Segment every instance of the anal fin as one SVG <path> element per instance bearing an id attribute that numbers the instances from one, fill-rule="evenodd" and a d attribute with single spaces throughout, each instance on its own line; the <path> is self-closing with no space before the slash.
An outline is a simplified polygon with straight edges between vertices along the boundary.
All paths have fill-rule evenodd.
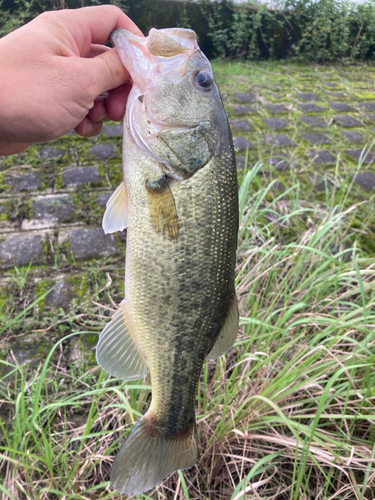
<path id="1" fill-rule="evenodd" d="M 111 320 L 105 327 L 101 333 L 99 339 L 96 349 L 96 360 L 103 370 L 115 377 L 124 380 L 137 380 L 143 378 L 147 372 L 148 367 L 145 358 L 140 351 L 136 339 L 128 325 L 126 319 L 126 302 L 122 301 L 119 310 L 114 314 Z"/>
<path id="2" fill-rule="evenodd" d="M 123 180 L 111 196 L 106 205 L 106 210 L 103 219 L 102 225 L 103 229 L 106 234 L 124 230 L 128 225 L 128 198 L 125 183 Z"/>
<path id="3" fill-rule="evenodd" d="M 236 339 L 238 328 L 239 315 L 237 298 L 235 293 L 233 293 L 233 298 L 226 319 L 217 339 L 216 340 L 214 346 L 206 357 L 206 359 L 214 359 L 220 356 L 229 350 L 233 345 Z"/>

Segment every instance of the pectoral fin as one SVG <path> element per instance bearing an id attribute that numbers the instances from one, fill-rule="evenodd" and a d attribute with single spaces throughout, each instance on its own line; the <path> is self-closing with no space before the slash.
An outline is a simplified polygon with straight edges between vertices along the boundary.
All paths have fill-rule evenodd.
<path id="1" fill-rule="evenodd" d="M 124 300 L 120 306 L 119 310 L 113 315 L 112 319 L 101 332 L 96 349 L 96 360 L 103 370 L 115 377 L 124 380 L 137 380 L 144 377 L 148 369 L 146 361 L 140 350 L 135 337 L 127 323 L 126 316 L 126 304 Z"/>
<path id="2" fill-rule="evenodd" d="M 216 341 L 213 347 L 209 353 L 206 357 L 206 359 L 214 359 L 220 356 L 229 350 L 233 345 L 236 339 L 238 328 L 239 315 L 237 298 L 234 292 L 233 298 L 227 317 Z"/>
<path id="3" fill-rule="evenodd" d="M 128 225 L 128 200 L 126 188 L 124 181 L 121 182 L 121 183 L 113 193 L 108 201 L 106 206 L 106 210 L 104 215 L 102 225 L 103 229 L 106 234 L 124 230 Z"/>
<path id="4" fill-rule="evenodd" d="M 179 227 L 178 218 L 174 198 L 167 179 L 164 175 L 162 178 L 154 182 L 147 181 L 146 184 L 148 203 L 151 222 L 156 233 L 161 233 L 167 238 L 173 241 L 177 241 L 179 236 Z"/>

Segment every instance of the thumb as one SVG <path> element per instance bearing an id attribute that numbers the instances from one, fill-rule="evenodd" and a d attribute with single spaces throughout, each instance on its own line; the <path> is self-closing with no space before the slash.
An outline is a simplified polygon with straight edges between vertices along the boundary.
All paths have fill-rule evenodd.
<path id="1" fill-rule="evenodd" d="M 125 83 L 130 79 L 129 73 L 122 63 L 115 48 L 113 48 L 104 52 L 96 57 L 88 59 L 85 59 L 91 79 L 94 83 L 88 90 L 89 92 L 95 94 L 91 96 L 93 99 L 103 92 L 116 88 Z"/>

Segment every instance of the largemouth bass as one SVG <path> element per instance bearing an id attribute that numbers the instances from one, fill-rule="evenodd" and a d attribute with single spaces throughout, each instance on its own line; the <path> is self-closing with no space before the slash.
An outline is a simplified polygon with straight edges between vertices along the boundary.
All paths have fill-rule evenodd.
<path id="1" fill-rule="evenodd" d="M 152 400 L 149 410 L 137 423 L 118 452 L 111 471 L 111 485 L 122 493 L 132 495 L 143 493 L 158 484 L 172 471 L 191 467 L 198 458 L 198 449 L 194 404 L 201 370 L 205 359 L 214 359 L 228 350 L 234 343 L 238 327 L 238 310 L 234 284 L 234 274 L 238 224 L 237 176 L 231 134 L 210 64 L 198 47 L 195 34 L 191 29 L 152 29 L 144 39 L 119 28 L 111 36 L 122 62 L 131 74 L 133 85 L 129 96 L 124 120 L 123 159 L 124 180 L 108 201 L 103 223 L 105 232 L 127 229 L 125 284 L 125 298 L 110 322 L 101 333 L 97 347 L 97 361 L 105 371 L 123 380 L 139 380 L 150 370 L 152 386 Z"/>

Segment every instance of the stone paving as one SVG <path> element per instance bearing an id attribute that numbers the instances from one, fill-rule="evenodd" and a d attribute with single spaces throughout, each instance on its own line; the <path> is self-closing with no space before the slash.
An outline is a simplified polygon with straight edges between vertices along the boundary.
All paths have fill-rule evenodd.
<path id="1" fill-rule="evenodd" d="M 250 165 L 259 159 L 278 170 L 287 168 L 286 162 L 299 173 L 309 170 L 312 173 L 328 174 L 334 171 L 337 161 L 339 165 L 339 172 L 343 181 L 355 173 L 364 146 L 371 144 L 375 137 L 375 68 L 367 66 L 330 68 L 285 66 L 279 65 L 272 67 L 268 65 L 264 71 L 264 83 L 258 85 L 254 76 L 250 84 L 246 84 L 243 77 L 237 75 L 230 78 L 222 76 L 221 88 L 233 133 L 238 167 L 243 168 L 246 148 Z M 355 181 L 360 187 L 370 191 L 375 188 L 374 154 L 369 152 L 362 157 L 363 171 L 355 176 Z M 241 85 L 243 92 L 230 92 L 233 86 Z M 256 75 L 262 72 L 262 66 L 253 65 Z"/>
<path id="2" fill-rule="evenodd" d="M 97 204 L 100 216 L 111 193 L 109 175 L 110 169 L 89 165 L 89 161 L 103 164 L 116 158 L 116 163 L 111 162 L 111 169 L 115 168 L 116 180 L 120 180 L 121 174 L 118 146 L 114 144 L 97 144 L 88 148 L 84 166 L 71 165 L 71 158 L 66 149 L 61 148 L 43 147 L 36 151 L 42 162 L 44 158 L 54 159 L 57 163 L 48 165 L 56 170 L 52 173 L 53 178 L 48 179 L 48 174 L 41 164 L 38 169 L 28 164 L 18 165 L 4 170 L 1 175 L 0 214 L 0 269 L 39 263 L 49 263 L 55 246 L 69 248 L 68 258 L 79 260 L 96 256 L 110 255 L 118 253 L 118 246 L 114 236 L 105 236 L 100 226 L 100 217 L 94 213 L 92 220 L 85 220 L 82 225 L 82 216 L 88 219 L 89 212 L 84 214 L 85 207 L 82 203 Z M 121 131 L 117 125 L 106 125 L 104 131 L 111 133 L 115 130 L 117 136 Z"/>
<path id="3" fill-rule="evenodd" d="M 98 138 L 82 139 L 72 133 L 52 143 L 33 146 L 26 152 L 7 158 L 0 158 L 0 307 L 2 290 L 12 278 L 14 266 L 34 266 L 33 281 L 38 284 L 38 270 L 56 286 L 46 302 L 46 307 L 65 308 L 77 294 L 71 282 L 72 266 L 76 277 L 80 272 L 80 265 L 93 259 L 112 259 L 119 268 L 123 268 L 126 234 L 104 235 L 100 224 L 107 200 L 122 179 L 121 160 L 122 126 L 117 124 L 106 124 Z M 284 67 L 258 66 L 258 71 L 264 71 L 263 83 L 241 76 L 231 78 L 223 77 L 218 78 L 233 133 L 239 171 L 245 166 L 246 150 L 250 164 L 262 159 L 265 173 L 289 177 L 292 169 L 296 175 L 305 176 L 312 190 L 323 190 L 331 185 L 324 182 L 324 176 L 338 170 L 342 181 L 353 178 L 365 197 L 371 196 L 375 187 L 374 153 L 361 154 L 363 147 L 373 141 L 375 128 L 375 67 L 348 68 Z M 357 164 L 361 156 L 364 163 L 361 172 L 356 174 Z"/>

